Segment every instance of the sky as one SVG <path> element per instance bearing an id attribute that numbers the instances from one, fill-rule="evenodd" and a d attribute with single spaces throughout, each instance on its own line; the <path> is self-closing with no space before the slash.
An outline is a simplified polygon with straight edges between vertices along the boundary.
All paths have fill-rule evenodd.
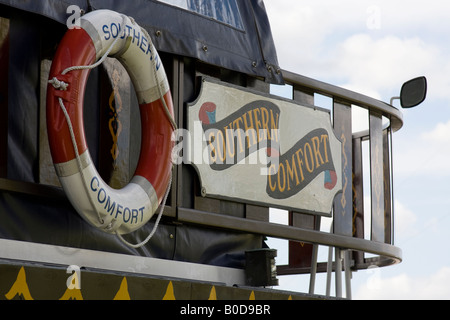
<path id="1" fill-rule="evenodd" d="M 426 101 L 414 109 L 403 110 L 404 124 L 403 129 L 393 134 L 395 218 L 395 245 L 403 250 L 403 261 L 398 265 L 355 272 L 352 277 L 352 299 L 424 300 L 431 299 L 450 299 L 450 253 L 447 247 L 450 241 L 450 105 L 450 2 L 441 0 L 419 1 L 415 0 L 409 1 L 361 0 L 357 1 L 293 0 L 264 0 L 269 18 L 281 68 L 299 74 L 358 92 L 389 103 L 391 97 L 399 95 L 401 86 L 405 81 L 420 76 L 426 76 L 428 81 L 428 93 Z M 309 279 L 304 276 L 279 276 L 281 289 L 307 292 Z M 286 242 L 271 240 L 271 245 L 279 246 L 277 264 L 286 263 Z M 315 293 L 325 294 L 325 275 L 319 275 Z M 322 247 L 318 258 L 325 262 L 328 250 Z M 365 118 L 355 117 L 355 125 L 365 126 Z M 273 219 L 283 222 L 284 214 L 274 212 Z M 323 221 L 324 228 L 328 227 L 331 221 Z M 393 106 L 402 109 L 396 100 Z M 317 99 L 317 104 L 328 103 Z"/>

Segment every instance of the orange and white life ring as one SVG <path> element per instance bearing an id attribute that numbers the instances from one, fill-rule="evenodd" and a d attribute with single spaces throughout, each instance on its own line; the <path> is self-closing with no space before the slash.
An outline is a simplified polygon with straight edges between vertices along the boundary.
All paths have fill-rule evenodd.
<path id="1" fill-rule="evenodd" d="M 161 60 L 147 33 L 128 17 L 110 10 L 96 10 L 81 17 L 81 28 L 68 30 L 59 45 L 52 64 L 49 78 L 65 85 L 58 89 L 49 84 L 47 91 L 47 125 L 50 148 L 54 165 L 60 181 L 70 201 L 80 215 L 97 228 L 112 234 L 125 234 L 139 229 L 152 217 L 162 200 L 170 183 L 172 166 L 171 155 L 173 144 L 171 137 L 174 130 L 173 121 L 173 105 L 168 82 Z M 100 176 L 92 161 L 85 138 L 83 119 L 83 103 L 86 84 L 90 69 L 69 69 L 73 66 L 85 66 L 93 64 L 106 54 L 115 57 L 124 65 L 135 87 L 140 109 L 142 133 L 140 158 L 134 176 L 128 185 L 119 190 L 109 187 Z"/>

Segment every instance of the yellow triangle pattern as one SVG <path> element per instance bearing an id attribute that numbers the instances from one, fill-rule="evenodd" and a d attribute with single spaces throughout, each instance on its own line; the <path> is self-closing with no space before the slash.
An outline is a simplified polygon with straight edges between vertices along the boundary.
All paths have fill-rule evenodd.
<path id="1" fill-rule="evenodd" d="M 81 291 L 81 289 L 71 289 L 67 288 L 65 292 L 61 298 L 58 300 L 84 300 Z"/>
<path id="2" fill-rule="evenodd" d="M 176 300 L 174 293 L 173 285 L 172 281 L 170 281 L 167 288 L 166 292 L 162 300 Z"/>
<path id="3" fill-rule="evenodd" d="M 24 268 L 25 267 L 21 267 L 16 280 L 10 290 L 7 294 L 5 294 L 6 299 L 11 300 L 15 298 L 17 296 L 21 297 L 26 300 L 33 300 L 29 290 L 28 285 L 26 281 L 26 274 Z"/>
<path id="4" fill-rule="evenodd" d="M 26 277 L 26 273 L 23 266 L 19 271 L 16 279 L 9 292 L 4 295 L 8 301 L 16 298 L 27 300 L 34 300 L 30 292 Z M 122 280 L 120 287 L 114 297 L 114 300 L 131 300 L 129 292 L 127 279 L 125 276 Z M 81 289 L 73 289 L 67 288 L 64 294 L 59 300 L 84 300 Z M 170 280 L 162 300 L 176 300 L 173 283 Z M 217 294 L 215 286 L 212 286 L 210 292 L 208 300 L 217 300 Z M 251 291 L 248 300 L 256 300 L 255 292 Z M 288 300 L 293 300 L 292 295 L 289 295 Z"/>
<path id="5" fill-rule="evenodd" d="M 128 286 L 126 277 L 124 277 L 121 283 L 119 290 L 116 294 L 114 298 L 114 300 L 131 300 L 128 289 Z"/>
<path id="6" fill-rule="evenodd" d="M 217 300 L 217 298 L 215 286 L 213 286 L 211 290 L 210 295 L 208 300 Z"/>

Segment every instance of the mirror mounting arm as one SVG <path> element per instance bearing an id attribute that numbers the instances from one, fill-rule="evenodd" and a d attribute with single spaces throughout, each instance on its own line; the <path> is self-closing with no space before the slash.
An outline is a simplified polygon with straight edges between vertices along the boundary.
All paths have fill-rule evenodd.
<path id="1" fill-rule="evenodd" d="M 392 97 L 390 100 L 390 105 L 393 106 L 394 99 L 395 100 L 399 100 L 402 98 L 399 96 L 394 96 L 396 97 Z"/>

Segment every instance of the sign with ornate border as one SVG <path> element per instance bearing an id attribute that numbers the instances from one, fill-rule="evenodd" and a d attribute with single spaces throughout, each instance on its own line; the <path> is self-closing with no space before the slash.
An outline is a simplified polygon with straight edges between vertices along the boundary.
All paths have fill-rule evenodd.
<path id="1" fill-rule="evenodd" d="M 201 92 L 196 101 L 188 105 L 188 128 L 184 135 L 183 159 L 195 167 L 199 175 L 203 196 L 224 199 L 323 215 L 330 215 L 334 197 L 342 188 L 342 144 L 333 131 L 328 110 L 310 106 L 300 105 L 293 101 L 259 93 L 209 79 L 203 79 Z M 175 146 L 176 152 L 181 151 Z"/>

